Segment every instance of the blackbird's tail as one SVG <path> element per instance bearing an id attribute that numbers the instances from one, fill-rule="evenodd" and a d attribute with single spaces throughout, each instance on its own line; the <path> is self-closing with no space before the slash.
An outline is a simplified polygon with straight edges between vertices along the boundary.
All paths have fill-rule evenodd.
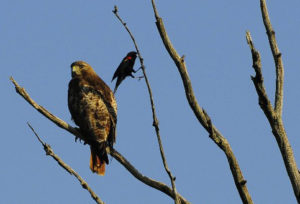
<path id="1" fill-rule="evenodd" d="M 114 93 L 115 94 L 118 88 L 121 83 L 126 77 L 127 76 L 118 76 L 117 80 L 114 90 L 113 94 Z"/>
<path id="2" fill-rule="evenodd" d="M 117 90 L 118 86 L 115 86 L 113 93 L 115 94 Z"/>

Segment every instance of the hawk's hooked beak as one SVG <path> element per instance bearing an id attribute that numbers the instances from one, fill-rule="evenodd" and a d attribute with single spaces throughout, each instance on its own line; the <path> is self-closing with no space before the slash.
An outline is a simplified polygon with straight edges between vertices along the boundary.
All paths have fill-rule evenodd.
<path id="1" fill-rule="evenodd" d="M 76 65 L 73 65 L 71 68 L 71 73 L 72 77 L 75 77 L 80 75 L 80 67 Z"/>

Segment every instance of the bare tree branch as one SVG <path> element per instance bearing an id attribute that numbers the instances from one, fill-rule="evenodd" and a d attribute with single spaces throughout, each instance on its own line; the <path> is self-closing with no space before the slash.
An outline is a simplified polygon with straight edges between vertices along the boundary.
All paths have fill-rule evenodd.
<path id="1" fill-rule="evenodd" d="M 283 100 L 283 91 L 284 75 L 284 71 L 283 64 L 280 51 L 279 50 L 275 36 L 275 32 L 272 27 L 269 16 L 265 0 L 260 0 L 260 3 L 263 21 L 267 32 L 267 34 L 269 41 L 275 64 L 276 70 L 276 82 L 275 103 L 275 111 L 278 115 L 280 118 L 282 114 Z"/>
<path id="2" fill-rule="evenodd" d="M 49 145 L 42 141 L 32 126 L 27 122 L 27 124 L 29 127 L 33 132 L 37 138 L 38 140 L 43 146 L 47 156 L 51 156 L 54 160 L 56 160 L 58 164 L 62 167 L 68 172 L 72 175 L 74 175 L 80 183 L 82 187 L 88 191 L 93 199 L 99 204 L 104 204 L 104 203 L 89 186 L 85 180 L 81 178 L 81 176 L 76 172 L 59 157 L 57 156 Z"/>
<path id="3" fill-rule="evenodd" d="M 24 88 L 20 87 L 18 83 L 11 77 L 10 78 L 10 79 L 14 85 L 17 93 L 20 95 L 32 106 L 51 121 L 61 128 L 64 129 L 76 137 L 80 138 L 88 144 L 91 142 L 85 139 L 80 133 L 77 129 L 73 127 L 64 121 L 57 117 L 41 106 L 36 103 L 29 95 L 25 90 Z M 168 195 L 174 199 L 175 199 L 175 196 L 172 189 L 165 184 L 144 176 L 127 161 L 120 153 L 113 149 L 110 153 L 112 157 L 113 157 L 117 160 L 135 177 L 141 181 L 145 184 L 158 190 Z M 182 204 L 189 204 L 189 202 L 183 197 L 179 194 L 177 192 L 177 196 L 179 197 Z"/>
<path id="4" fill-rule="evenodd" d="M 285 166 L 293 188 L 296 199 L 300 204 L 300 177 L 297 166 L 291 146 L 287 137 L 282 118 L 283 91 L 283 87 L 284 69 L 281 57 L 275 37 L 275 33 L 273 29 L 270 21 L 268 12 L 265 0 L 260 0 L 261 11 L 262 13 L 262 17 L 267 33 L 271 49 L 275 63 L 276 71 L 276 81 L 275 104 L 275 110 L 271 105 L 265 90 L 263 83 L 263 77 L 261 71 L 261 67 L 260 56 L 257 50 L 255 49 L 249 32 L 246 33 L 246 38 L 250 48 L 252 55 L 253 63 L 253 67 L 256 73 L 256 76 L 252 78 L 254 84 L 259 98 L 259 104 L 261 108 L 264 112 L 267 118 L 272 129 L 272 132 L 275 137 L 282 156 L 284 161 Z"/>
<path id="5" fill-rule="evenodd" d="M 121 18 L 118 14 L 118 8 L 119 7 L 115 6 L 113 12 L 115 15 L 125 28 L 129 34 L 132 40 L 137 51 L 141 66 L 145 80 L 148 89 L 151 105 L 152 112 L 153 118 L 153 125 L 155 128 L 156 133 L 162 160 L 165 170 L 167 173 L 170 179 L 173 191 L 173 193 L 175 196 L 175 204 L 179 204 L 179 199 L 178 199 L 176 187 L 175 182 L 175 178 L 172 174 L 168 166 L 163 147 L 160 135 L 159 129 L 159 125 L 158 120 L 156 114 L 154 102 L 151 87 L 147 77 L 145 67 L 143 61 L 143 59 L 138 48 L 136 41 L 133 35 L 126 24 Z"/>
<path id="6" fill-rule="evenodd" d="M 173 46 L 167 34 L 162 18 L 159 16 L 154 0 L 152 0 L 152 4 L 155 16 L 156 21 L 156 25 L 162 40 L 164 44 L 166 49 L 176 65 L 181 76 L 184 85 L 186 96 L 190 106 L 198 120 L 201 124 L 210 134 L 210 138 L 223 150 L 227 157 L 234 180 L 240 196 L 243 202 L 248 204 L 253 203 L 251 197 L 249 193 L 246 185 L 246 181 L 243 176 L 240 168 L 236 159 L 228 142 L 216 128 L 212 125 L 210 120 L 208 116 L 205 112 L 199 105 L 193 91 L 192 85 L 188 74 L 184 59 L 184 56 L 180 57 L 176 50 Z"/>
<path id="7" fill-rule="evenodd" d="M 123 157 L 120 153 L 115 150 L 114 149 L 111 153 L 111 155 L 123 165 L 134 177 L 146 184 L 158 190 L 163 192 L 168 195 L 172 198 L 175 199 L 175 195 L 174 194 L 173 189 L 170 188 L 165 184 L 161 182 L 156 181 L 143 175 Z M 189 202 L 183 197 L 178 193 L 177 194 L 178 198 L 179 198 L 181 203 L 184 204 L 189 204 Z"/>
<path id="8" fill-rule="evenodd" d="M 251 78 L 253 82 L 259 97 L 259 104 L 261 108 L 262 109 L 269 120 L 270 121 L 272 121 L 276 114 L 270 101 L 269 100 L 264 86 L 262 72 L 260 55 L 258 51 L 255 48 L 249 31 L 247 31 L 246 34 L 247 43 L 248 43 L 251 50 L 253 62 L 253 67 L 256 73 L 255 77 L 251 76 Z"/>

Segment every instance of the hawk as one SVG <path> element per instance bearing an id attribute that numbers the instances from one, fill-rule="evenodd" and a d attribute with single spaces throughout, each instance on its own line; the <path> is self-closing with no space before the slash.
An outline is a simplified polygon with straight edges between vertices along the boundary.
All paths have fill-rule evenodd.
<path id="1" fill-rule="evenodd" d="M 82 61 L 75 61 L 71 66 L 72 79 L 69 83 L 68 96 L 68 107 L 75 124 L 80 127 L 80 131 L 84 138 L 90 145 L 91 152 L 90 163 L 90 167 L 91 171 L 100 175 L 105 175 L 105 163 L 109 164 L 108 156 L 108 152 L 115 142 L 116 138 L 117 109 L 117 105 L 112 91 L 100 77 L 96 73 L 90 65 Z"/>
<path id="2" fill-rule="evenodd" d="M 117 81 L 114 89 L 114 93 L 115 93 L 118 87 L 121 83 L 127 76 L 131 76 L 133 79 L 134 77 L 132 74 L 132 72 L 136 72 L 133 68 L 137 56 L 137 52 L 133 51 L 132 51 L 128 53 L 126 57 L 125 56 L 116 70 L 113 76 L 112 81 L 117 77 Z"/>

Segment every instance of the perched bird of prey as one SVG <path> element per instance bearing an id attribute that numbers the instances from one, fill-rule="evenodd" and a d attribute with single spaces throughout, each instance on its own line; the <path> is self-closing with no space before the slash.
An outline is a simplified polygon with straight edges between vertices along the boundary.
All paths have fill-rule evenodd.
<path id="1" fill-rule="evenodd" d="M 112 147 L 115 142 L 116 136 L 117 110 L 117 105 L 113 93 L 105 83 L 95 72 L 90 65 L 82 61 L 75 61 L 71 66 L 72 79 L 69 83 L 68 96 L 68 106 L 73 119 L 76 125 L 80 126 L 80 131 L 86 140 L 90 145 L 91 152 L 90 163 L 90 169 L 94 172 L 100 175 L 104 175 L 105 171 L 105 163 L 109 164 L 108 155 L 109 148 Z"/>
<path id="2" fill-rule="evenodd" d="M 132 72 L 136 72 L 133 68 L 135 61 L 135 60 L 137 56 L 137 52 L 131 51 L 133 52 L 129 52 L 126 57 L 125 56 L 116 70 L 113 76 L 112 81 L 117 77 L 117 81 L 114 89 L 114 93 L 115 93 L 118 87 L 121 83 L 127 76 L 131 76 L 133 79 L 134 77 L 132 74 Z"/>

